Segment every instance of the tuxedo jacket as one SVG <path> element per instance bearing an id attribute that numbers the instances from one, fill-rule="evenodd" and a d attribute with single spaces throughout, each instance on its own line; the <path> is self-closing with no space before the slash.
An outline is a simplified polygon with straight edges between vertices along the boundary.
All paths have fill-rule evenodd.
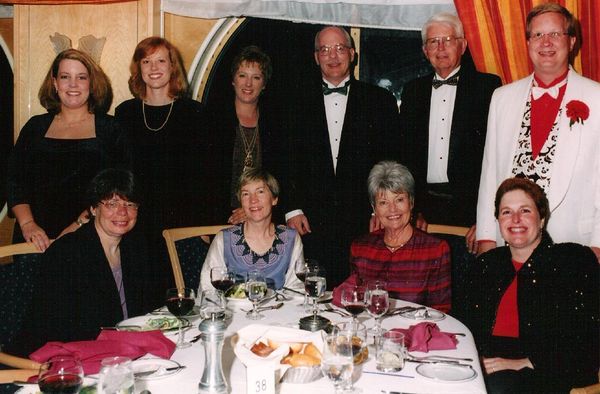
<path id="1" fill-rule="evenodd" d="M 590 246 L 600 246 L 600 84 L 581 76 L 571 69 L 568 73 L 567 87 L 560 107 L 559 128 L 549 188 L 547 195 L 551 212 L 547 230 L 556 242 L 574 242 Z M 495 240 L 499 246 L 503 243 L 497 223 L 494 217 L 494 200 L 497 187 L 504 180 L 512 176 L 513 161 L 518 142 L 523 116 L 533 80 L 533 74 L 495 91 L 491 102 L 477 208 L 477 240 Z M 581 122 L 576 122 L 571 125 L 566 106 L 573 100 L 582 101 L 589 109 L 589 118 Z"/>
<path id="2" fill-rule="evenodd" d="M 471 67 L 465 65 L 460 68 L 452 119 L 447 170 L 447 175 L 457 203 L 454 208 L 460 212 L 453 212 L 454 219 L 450 219 L 446 224 L 469 226 L 475 223 L 477 196 L 485 138 L 489 105 L 493 91 L 502 84 L 500 78 L 492 74 L 480 73 Z M 407 83 L 403 89 L 400 112 L 400 124 L 403 141 L 402 161 L 408 166 L 416 181 L 415 212 L 421 212 L 427 220 L 428 205 L 436 203 L 431 201 L 427 192 L 427 178 L 429 139 L 429 127 L 433 73 Z"/>
<path id="3" fill-rule="evenodd" d="M 355 80 L 351 80 L 338 155 L 336 171 L 333 165 L 323 94 L 321 88 L 321 78 L 309 84 L 299 91 L 289 130 L 292 134 L 291 153 L 293 169 L 291 175 L 289 200 L 286 206 L 286 212 L 295 209 L 302 209 L 311 226 L 312 234 L 303 238 L 307 257 L 318 259 L 334 259 L 328 273 L 334 282 L 341 282 L 349 274 L 349 247 L 354 238 L 367 232 L 371 210 L 367 190 L 367 177 L 374 164 L 385 159 L 397 159 L 399 149 L 398 112 L 395 97 L 388 90 Z"/>

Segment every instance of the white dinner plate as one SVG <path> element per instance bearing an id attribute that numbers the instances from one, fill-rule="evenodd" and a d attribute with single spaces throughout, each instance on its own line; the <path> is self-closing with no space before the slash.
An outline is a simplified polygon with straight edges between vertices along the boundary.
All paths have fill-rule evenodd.
<path id="1" fill-rule="evenodd" d="M 168 310 L 167 306 L 163 306 L 150 312 L 150 314 L 155 315 L 173 316 Z M 200 315 L 199 306 L 195 305 L 192 310 L 191 312 L 184 316 L 187 319 L 195 319 L 199 317 L 200 317 Z"/>
<path id="2" fill-rule="evenodd" d="M 149 371 L 155 371 L 157 372 L 144 376 L 136 377 L 137 380 L 153 380 L 160 379 L 179 373 L 182 369 L 178 369 L 167 371 L 167 368 L 174 368 L 181 367 L 181 365 L 175 361 L 166 359 L 156 358 L 149 358 L 147 359 L 139 359 L 132 361 L 132 368 L 134 373 L 141 373 Z"/>
<path id="3" fill-rule="evenodd" d="M 429 363 L 425 364 L 420 364 L 416 369 L 417 373 L 424 377 L 438 381 L 459 383 L 473 380 L 477 375 L 476 371 L 470 366 L 436 363 Z"/>
<path id="4" fill-rule="evenodd" d="M 228 304 L 239 308 L 247 308 L 252 307 L 252 302 L 249 301 L 246 297 L 242 298 L 240 298 L 226 297 Z M 265 296 L 264 299 L 270 298 L 274 296 L 275 294 L 274 290 L 268 288 Z"/>
<path id="5" fill-rule="evenodd" d="M 426 321 L 439 321 L 445 319 L 446 315 L 442 312 L 434 309 L 426 308 L 428 309 L 422 309 L 414 311 L 408 311 L 400 314 L 402 317 L 415 320 Z M 427 311 L 427 315 L 424 314 L 425 310 Z"/>
<path id="6" fill-rule="evenodd" d="M 117 329 L 121 331 L 149 331 L 158 329 L 164 332 L 164 333 L 178 329 L 180 320 L 174 317 L 168 316 L 151 316 L 146 315 L 129 318 L 116 324 Z M 182 319 L 184 329 L 191 326 L 190 320 Z M 162 322 L 167 323 L 163 328 L 158 328 L 157 325 Z"/>

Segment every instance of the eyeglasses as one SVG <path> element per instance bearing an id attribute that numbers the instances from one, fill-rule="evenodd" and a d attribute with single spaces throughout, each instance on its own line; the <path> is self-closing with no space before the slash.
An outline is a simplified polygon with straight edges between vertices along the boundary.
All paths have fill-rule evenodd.
<path id="1" fill-rule="evenodd" d="M 100 204 L 104 205 L 107 209 L 111 211 L 115 211 L 120 207 L 122 207 L 129 211 L 137 211 L 139 208 L 139 204 L 133 202 L 127 201 L 122 201 L 122 202 L 115 200 L 112 200 L 108 201 L 101 201 Z"/>
<path id="2" fill-rule="evenodd" d="M 553 31 L 555 32 L 543 33 L 540 32 L 529 35 L 529 39 L 532 41 L 541 41 L 545 38 L 543 37 L 548 37 L 549 40 L 554 42 L 557 41 L 563 36 L 569 34 L 566 32 Z"/>
<path id="3" fill-rule="evenodd" d="M 426 39 L 424 45 L 427 49 L 432 50 L 438 49 L 442 44 L 445 46 L 454 46 L 458 40 L 462 39 L 462 37 L 448 36 L 444 36 L 446 37 L 435 37 Z"/>
<path id="4" fill-rule="evenodd" d="M 328 56 L 331 52 L 333 48 L 337 54 L 340 55 L 344 54 L 348 51 L 349 47 L 345 45 L 339 43 L 332 46 L 325 45 L 320 47 L 315 51 L 318 52 L 320 56 Z"/>

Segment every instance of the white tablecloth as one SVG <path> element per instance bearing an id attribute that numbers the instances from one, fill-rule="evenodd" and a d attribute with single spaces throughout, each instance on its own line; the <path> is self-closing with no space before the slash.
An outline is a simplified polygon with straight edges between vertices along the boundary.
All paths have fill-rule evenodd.
<path id="1" fill-rule="evenodd" d="M 467 335 L 458 337 L 459 342 L 456 350 L 434 351 L 427 353 L 411 352 L 416 356 L 420 356 L 436 354 L 471 358 L 475 361 L 470 363 L 478 375 L 472 380 L 458 383 L 438 382 L 420 375 L 415 370 L 419 364 L 408 362 L 398 376 L 362 373 L 354 386 L 362 389 L 363 394 L 380 393 L 384 390 L 412 393 L 486 393 L 481 369 L 478 360 L 478 355 L 473 338 L 467 327 L 448 314 L 445 319 L 436 322 L 442 331 L 462 333 Z M 252 321 L 246 319 L 245 314 L 236 307 L 231 307 L 234 311 L 232 320 L 227 330 L 222 359 L 224 373 L 231 393 L 246 393 L 246 367 L 235 357 L 230 340 L 240 328 L 252 323 L 275 325 L 290 327 L 296 325 L 299 319 L 307 314 L 299 304 L 300 300 L 296 298 L 286 302 L 281 309 L 262 312 L 265 316 L 264 320 Z M 173 375 L 154 380 L 136 382 L 136 393 L 148 388 L 153 394 L 197 394 L 198 384 L 202 376 L 204 361 L 204 350 L 200 340 L 191 347 L 175 351 L 172 359 L 187 367 Z M 284 383 L 279 386 L 281 394 L 332 394 L 333 386 L 325 377 L 309 384 L 294 384 Z M 418 321 L 398 316 L 384 318 L 382 325 L 385 328 L 407 328 Z M 333 322 L 347 321 L 351 320 L 329 312 L 321 313 Z M 186 338 L 190 339 L 199 333 L 197 320 L 191 329 L 186 332 Z M 375 322 L 364 312 L 359 319 L 369 327 Z M 372 353 L 363 370 L 374 370 L 374 357 Z M 402 301 L 394 301 L 396 306 L 415 305 Z M 34 393 L 33 386 L 25 387 L 22 393 Z M 170 336 L 175 341 L 177 336 Z"/>

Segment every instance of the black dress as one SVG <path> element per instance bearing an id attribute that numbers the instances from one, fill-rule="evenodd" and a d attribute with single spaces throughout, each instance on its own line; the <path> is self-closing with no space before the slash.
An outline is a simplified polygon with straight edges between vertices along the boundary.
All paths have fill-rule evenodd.
<path id="1" fill-rule="evenodd" d="M 213 191 L 207 190 L 205 160 L 208 147 L 202 108 L 201 104 L 194 100 L 182 98 L 174 101 L 173 105 L 155 106 L 145 105 L 143 110 L 141 99 L 131 99 L 122 103 L 115 109 L 115 117 L 125 130 L 127 148 L 131 155 L 131 167 L 141 188 L 141 207 L 138 219 L 138 226 L 146 233 L 149 244 L 149 264 L 165 289 L 173 284 L 173 277 L 166 247 L 162 234 L 163 229 L 170 228 L 214 224 L 206 221 L 206 195 Z"/>
<path id="2" fill-rule="evenodd" d="M 70 233 L 55 241 L 42 256 L 42 266 L 36 279 L 36 291 L 21 331 L 14 344 L 6 348 L 8 353 L 26 356 L 49 341 L 62 341 L 91 340 L 96 338 L 102 326 L 113 326 L 124 318 L 118 289 L 93 221 L 75 232 Z M 134 230 L 123 236 L 119 246 L 121 257 L 122 280 L 128 315 L 132 317 L 147 313 L 154 305 L 147 305 L 148 293 L 153 291 L 147 278 L 145 240 Z"/>
<path id="3" fill-rule="evenodd" d="M 54 114 L 49 113 L 32 117 L 22 129 L 9 159 L 7 189 L 9 209 L 19 204 L 29 204 L 36 223 L 45 231 L 49 238 L 54 239 L 70 224 L 74 222 L 86 207 L 85 192 L 89 182 L 102 169 L 124 165 L 125 154 L 120 147 L 121 129 L 110 115 L 95 114 L 95 138 L 81 139 L 55 139 L 44 137 L 54 118 Z M 0 296 L 4 318 L 0 321 L 0 343 L 8 343 L 21 324 L 23 312 L 27 307 L 33 293 L 33 278 L 37 276 L 40 254 L 14 256 L 12 264 L 4 265 L 0 270 Z M 20 226 L 15 222 L 13 237 L 13 243 L 24 242 Z"/>

